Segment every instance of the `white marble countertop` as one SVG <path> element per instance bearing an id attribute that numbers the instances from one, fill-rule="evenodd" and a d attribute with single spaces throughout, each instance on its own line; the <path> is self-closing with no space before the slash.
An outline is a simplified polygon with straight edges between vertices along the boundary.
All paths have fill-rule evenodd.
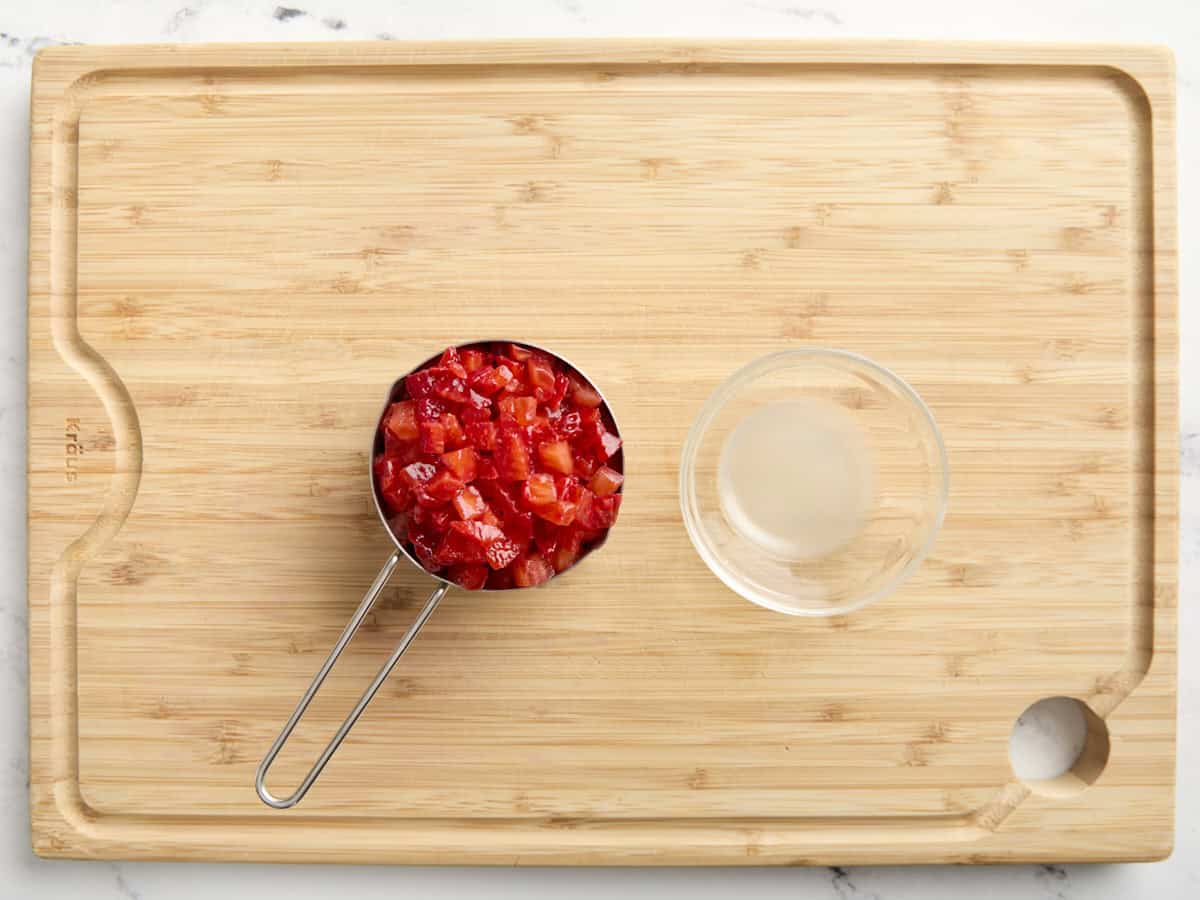
<path id="1" fill-rule="evenodd" d="M 560 897 L 654 896 L 792 898 L 799 896 L 867 900 L 958 898 L 985 890 L 992 898 L 1167 898 L 1200 895 L 1200 770 L 1185 763 L 1200 745 L 1200 657 L 1181 653 L 1176 851 L 1169 861 L 1147 865 L 698 870 L 578 869 L 520 870 L 59 862 L 39 860 L 30 851 L 27 806 L 27 679 L 25 563 L 25 412 L 28 105 L 31 59 L 40 47 L 61 42 L 100 43 L 622 36 L 970 39 L 1155 43 L 1173 47 L 1178 72 L 1180 247 L 1194 244 L 1200 214 L 1200 6 L 1195 0 L 1142 0 L 1136 3 L 1102 3 L 1083 0 L 1006 0 L 1000 4 L 952 0 L 586 0 L 284 0 L 165 0 L 161 2 L 70 0 L 0 0 L 0 380 L 0 667 L 0 897 L 73 898 L 143 900 L 254 896 L 298 900 L 342 894 L 361 898 Z M 1200 315 L 1188 301 L 1195 276 L 1187 253 L 1181 252 L 1182 522 L 1180 642 L 1200 639 L 1200 583 L 1200 352 Z"/>

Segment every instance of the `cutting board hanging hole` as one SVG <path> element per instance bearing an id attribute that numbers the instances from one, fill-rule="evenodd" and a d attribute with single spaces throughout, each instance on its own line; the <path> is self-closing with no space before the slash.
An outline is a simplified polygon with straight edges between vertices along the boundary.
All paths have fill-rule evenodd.
<path id="1" fill-rule="evenodd" d="M 1080 793 L 1096 781 L 1107 763 L 1110 747 L 1107 725 L 1085 703 L 1073 698 L 1060 696 L 1042 699 L 1029 706 L 1016 720 L 1009 740 L 1009 756 L 1014 773 L 1036 793 L 1048 796 L 1065 797 Z"/>

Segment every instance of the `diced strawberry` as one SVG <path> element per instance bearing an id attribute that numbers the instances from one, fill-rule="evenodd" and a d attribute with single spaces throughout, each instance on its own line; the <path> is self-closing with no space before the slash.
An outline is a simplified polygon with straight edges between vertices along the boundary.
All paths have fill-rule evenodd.
<path id="1" fill-rule="evenodd" d="M 555 477 L 556 488 L 558 499 L 568 502 L 577 503 L 582 493 L 583 487 L 579 480 L 573 476 L 559 475 Z"/>
<path id="2" fill-rule="evenodd" d="M 569 386 L 568 378 L 561 373 L 556 373 L 554 389 L 552 394 L 546 402 L 547 409 L 558 410 L 561 406 Z"/>
<path id="3" fill-rule="evenodd" d="M 391 516 L 386 520 L 389 528 L 397 539 L 402 542 L 408 541 L 408 537 L 413 517 L 409 512 L 403 511 Z"/>
<path id="4" fill-rule="evenodd" d="M 618 437 L 610 432 L 604 431 L 600 439 L 600 451 L 604 459 L 611 459 L 622 446 L 622 440 Z"/>
<path id="5" fill-rule="evenodd" d="M 600 466 L 592 476 L 589 485 L 590 490 L 597 496 L 605 496 L 615 493 L 619 490 L 624 480 L 624 476 L 607 466 Z"/>
<path id="6" fill-rule="evenodd" d="M 534 518 L 530 513 L 522 512 L 518 514 L 504 517 L 502 526 L 504 531 L 510 539 L 522 549 L 528 547 L 534 536 Z"/>
<path id="7" fill-rule="evenodd" d="M 582 433 L 582 422 L 580 414 L 576 409 L 562 414 L 555 424 L 556 431 L 562 438 L 569 439 L 576 437 Z"/>
<path id="8" fill-rule="evenodd" d="M 379 488 L 380 495 L 391 509 L 402 509 L 407 503 L 409 491 L 401 468 L 396 459 L 380 456 L 375 459 L 374 468 L 376 482 Z"/>
<path id="9" fill-rule="evenodd" d="M 439 398 L 457 403 L 467 402 L 468 397 L 465 371 L 459 366 L 460 375 L 457 371 L 439 366 L 424 370 L 407 376 L 405 382 L 410 397 L 417 399 L 426 399 Z"/>
<path id="10" fill-rule="evenodd" d="M 493 377 L 496 371 L 493 366 L 485 365 L 468 374 L 468 385 L 470 389 L 489 397 L 498 391 L 502 385 L 495 383 Z"/>
<path id="11" fill-rule="evenodd" d="M 516 495 L 510 486 L 501 481 L 482 481 L 478 483 L 480 492 L 499 516 L 505 533 L 521 547 L 527 546 L 533 537 L 533 519 L 517 502 Z"/>
<path id="12" fill-rule="evenodd" d="M 513 578 L 511 567 L 507 567 L 500 570 L 490 572 L 487 582 L 487 589 L 495 591 L 502 590 L 511 590 L 514 586 Z"/>
<path id="13" fill-rule="evenodd" d="M 441 416 L 440 422 L 444 429 L 444 442 L 446 450 L 455 450 L 463 447 L 468 443 L 458 418 L 452 413 L 446 413 Z"/>
<path id="14" fill-rule="evenodd" d="M 486 550 L 496 541 L 505 539 L 504 533 L 499 528 L 476 521 L 455 521 L 450 524 L 437 551 L 437 559 L 443 566 L 458 562 L 479 563 L 486 561 Z"/>
<path id="15" fill-rule="evenodd" d="M 409 528 L 409 540 L 413 548 L 414 554 L 423 567 L 430 571 L 436 571 L 441 567 L 436 559 L 438 546 L 440 542 L 440 537 L 425 529 Z"/>
<path id="16" fill-rule="evenodd" d="M 465 403 L 469 398 L 469 391 L 465 378 L 453 374 L 449 374 L 438 380 L 435 389 L 436 394 L 441 398 L 452 403 Z"/>
<path id="17" fill-rule="evenodd" d="M 600 529 L 608 529 L 614 524 L 616 516 L 616 504 L 620 502 L 621 495 L 617 494 L 602 498 L 598 496 L 593 502 L 593 508 L 592 515 L 593 527 Z"/>
<path id="18" fill-rule="evenodd" d="M 477 564 L 486 562 L 486 547 L 471 535 L 455 529 L 454 526 L 468 524 L 463 522 L 454 522 L 451 527 L 445 532 L 436 551 L 435 559 L 438 564 L 443 566 L 461 563 L 472 563 Z"/>
<path id="19" fill-rule="evenodd" d="M 576 522 L 581 528 L 588 529 L 595 527 L 593 524 L 593 508 L 595 500 L 595 495 L 588 489 L 584 489 L 580 492 L 580 496 L 576 503 Z"/>
<path id="20" fill-rule="evenodd" d="M 425 500 L 428 506 L 437 503 L 446 503 L 454 499 L 464 486 L 463 482 L 453 476 L 449 471 L 441 470 L 434 477 L 424 484 L 419 500 Z"/>
<path id="21" fill-rule="evenodd" d="M 417 439 L 419 435 L 416 417 L 416 402 L 412 400 L 406 400 L 391 404 L 384 425 L 385 429 L 399 440 L 406 441 L 412 441 Z"/>
<path id="22" fill-rule="evenodd" d="M 503 537 L 494 541 L 486 548 L 485 555 L 487 563 L 492 569 L 503 569 L 517 559 L 521 552 L 521 548 L 510 538 Z"/>
<path id="23" fill-rule="evenodd" d="M 533 511 L 535 515 L 560 526 L 570 525 L 575 520 L 577 504 L 564 501 L 556 501 L 549 504 L 536 507 Z"/>
<path id="24" fill-rule="evenodd" d="M 487 508 L 485 501 L 477 489 L 472 486 L 467 486 L 460 491 L 452 501 L 452 505 L 461 520 L 481 519 Z"/>
<path id="25" fill-rule="evenodd" d="M 464 380 L 468 374 L 461 360 L 460 352 L 454 347 L 448 347 L 443 353 L 439 362 L 439 366 L 450 371 L 457 377 Z"/>
<path id="26" fill-rule="evenodd" d="M 583 432 L 576 440 L 576 444 L 590 449 L 601 462 L 605 461 L 613 456 L 621 446 L 620 438 L 608 432 L 603 422 L 599 417 L 592 421 L 583 423 Z"/>
<path id="27" fill-rule="evenodd" d="M 525 429 L 530 446 L 536 447 L 543 443 L 553 442 L 558 436 L 553 426 L 547 418 L 542 416 L 535 416 L 534 421 L 529 425 Z"/>
<path id="28" fill-rule="evenodd" d="M 585 407 L 581 406 L 577 410 L 579 414 L 582 426 L 586 429 L 587 425 L 592 425 L 600 421 L 601 417 L 599 408 Z"/>
<path id="29" fill-rule="evenodd" d="M 453 528 L 460 525 L 479 541 L 486 546 L 490 546 L 491 543 L 505 537 L 502 529 L 479 521 L 463 523 L 454 523 Z"/>
<path id="30" fill-rule="evenodd" d="M 487 397 L 472 389 L 469 392 L 469 398 L 464 409 L 469 409 L 488 414 L 492 405 L 492 401 Z"/>
<path id="31" fill-rule="evenodd" d="M 543 468 L 555 472 L 570 475 L 575 468 L 570 446 L 567 441 L 554 441 L 541 444 L 538 448 L 538 455 Z"/>
<path id="32" fill-rule="evenodd" d="M 414 524 L 424 529 L 431 534 L 440 534 L 445 532 L 455 517 L 451 507 L 447 504 L 423 505 L 419 503 L 412 509 L 411 518 Z"/>
<path id="33" fill-rule="evenodd" d="M 556 572 L 561 572 L 573 565 L 578 559 L 582 550 L 582 532 L 576 528 L 568 528 L 561 531 L 556 547 L 547 557 Z"/>
<path id="34" fill-rule="evenodd" d="M 421 452 L 418 440 L 409 440 L 403 441 L 398 439 L 389 431 L 384 430 L 383 434 L 384 440 L 384 456 L 394 460 L 401 467 L 420 460 Z"/>
<path id="35" fill-rule="evenodd" d="M 575 446 L 590 451 L 598 445 L 601 437 L 605 430 L 604 424 L 598 415 L 589 419 L 585 418 L 581 422 L 581 432 L 573 441 Z"/>
<path id="36" fill-rule="evenodd" d="M 498 481 L 483 481 L 478 486 L 482 495 L 492 508 L 506 521 L 512 516 L 523 515 L 524 511 L 518 502 L 517 495 L 512 486 Z"/>
<path id="37" fill-rule="evenodd" d="M 478 455 L 474 449 L 468 447 L 459 450 L 443 453 L 441 458 L 443 463 L 450 472 L 462 482 L 467 483 L 473 481 L 477 473 Z"/>
<path id="38" fill-rule="evenodd" d="M 475 480 L 480 481 L 495 481 L 498 477 L 495 465 L 491 458 L 484 457 L 477 460 Z"/>
<path id="39" fill-rule="evenodd" d="M 490 400 L 488 406 L 483 408 L 476 407 L 473 403 L 464 404 L 458 407 L 457 415 L 464 428 L 469 424 L 490 422 L 492 417 Z"/>
<path id="40" fill-rule="evenodd" d="M 484 422 L 468 422 L 465 428 L 465 433 L 468 441 L 478 450 L 490 452 L 494 450 L 497 430 L 495 422 L 488 421 Z"/>
<path id="41" fill-rule="evenodd" d="M 420 422 L 420 447 L 422 452 L 428 454 L 441 454 L 445 449 L 445 426 L 439 421 Z"/>
<path id="42" fill-rule="evenodd" d="M 485 353 L 479 350 L 473 349 L 464 349 L 459 352 L 460 361 L 464 369 L 469 375 L 477 371 L 485 365 L 487 357 Z"/>
<path id="43" fill-rule="evenodd" d="M 557 499 L 556 487 L 553 476 L 542 473 L 530 475 L 525 482 L 523 493 L 524 500 L 528 506 L 535 508 L 554 503 Z"/>
<path id="44" fill-rule="evenodd" d="M 497 436 L 494 454 L 494 459 L 499 477 L 505 480 L 514 481 L 527 479 L 531 471 L 529 451 L 520 433 L 513 429 L 502 429 Z"/>
<path id="45" fill-rule="evenodd" d="M 532 356 L 532 351 L 517 344 L 508 344 L 503 351 L 505 355 L 518 362 L 524 362 Z"/>
<path id="46" fill-rule="evenodd" d="M 401 474 L 408 484 L 410 490 L 415 491 L 435 476 L 437 469 L 431 464 L 423 462 L 415 462 L 403 468 Z"/>
<path id="47" fill-rule="evenodd" d="M 462 373 L 439 366 L 411 374 L 403 381 L 410 397 L 414 397 L 418 400 L 433 400 L 439 398 L 455 403 L 467 403 L 467 373 L 462 370 L 462 366 L 457 366 Z"/>
<path id="48" fill-rule="evenodd" d="M 433 385 L 434 379 L 430 369 L 408 375 L 405 380 L 405 385 L 410 397 L 416 399 L 425 399 L 433 396 Z"/>
<path id="49" fill-rule="evenodd" d="M 435 400 L 427 398 L 423 398 L 416 401 L 416 418 L 418 423 L 427 422 L 439 421 L 442 414 L 447 411 L 445 406 L 439 402 Z"/>
<path id="50" fill-rule="evenodd" d="M 558 526 L 546 519 L 535 516 L 532 523 L 532 545 L 544 556 L 548 558 L 556 547 L 558 542 L 561 530 Z"/>
<path id="51" fill-rule="evenodd" d="M 578 407 L 595 408 L 600 406 L 602 402 L 601 394 L 591 387 L 586 385 L 581 385 L 576 388 L 572 394 L 572 400 Z"/>
<path id="52" fill-rule="evenodd" d="M 469 384 L 471 388 L 480 394 L 487 397 L 493 396 L 514 380 L 513 370 L 506 365 L 501 364 L 495 367 L 485 366 L 475 371 L 469 378 Z"/>
<path id="53" fill-rule="evenodd" d="M 466 374 L 464 370 L 462 377 L 449 371 L 435 380 L 434 392 L 443 399 L 455 403 L 466 403 L 469 398 L 469 390 L 466 383 Z"/>
<path id="54" fill-rule="evenodd" d="M 517 425 L 529 425 L 534 422 L 537 412 L 537 402 L 533 397 L 523 396 L 505 396 L 499 402 L 498 406 L 502 417 L 508 417 Z"/>
<path id="55" fill-rule="evenodd" d="M 525 371 L 525 364 L 511 360 L 497 360 L 497 366 L 505 368 L 512 373 L 512 379 L 503 386 L 503 393 L 508 394 L 525 395 L 529 390 L 523 376 Z"/>
<path id="56" fill-rule="evenodd" d="M 527 380 L 536 400 L 541 403 L 547 403 L 555 393 L 555 373 L 551 361 L 538 353 L 529 357 L 526 362 L 526 374 Z"/>
<path id="57" fill-rule="evenodd" d="M 622 495 L 617 494 L 601 497 L 597 497 L 587 490 L 580 499 L 576 513 L 577 520 L 581 527 L 588 529 L 606 529 L 611 527 L 615 522 L 620 505 Z"/>
<path id="58" fill-rule="evenodd" d="M 487 581 L 489 573 L 488 566 L 481 564 L 472 564 L 460 563 L 449 566 L 447 576 L 451 581 L 468 590 L 478 590 L 483 588 Z"/>
<path id="59" fill-rule="evenodd" d="M 594 473 L 598 465 L 594 457 L 587 453 L 575 454 L 574 461 L 575 474 L 583 478 L 590 478 Z"/>
<path id="60" fill-rule="evenodd" d="M 553 576 L 554 572 L 549 563 L 539 555 L 534 554 L 517 558 L 512 564 L 513 578 L 514 584 L 518 587 L 530 587 L 538 585 L 548 580 Z"/>

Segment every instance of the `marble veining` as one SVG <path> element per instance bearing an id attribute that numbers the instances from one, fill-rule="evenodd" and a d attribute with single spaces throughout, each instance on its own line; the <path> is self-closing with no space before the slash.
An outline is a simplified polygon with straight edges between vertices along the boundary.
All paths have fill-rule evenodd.
<path id="1" fill-rule="evenodd" d="M 1171 861 L 1141 866 L 916 867 L 731 870 L 518 870 L 57 862 L 33 858 L 28 838 L 27 673 L 25 571 L 25 308 L 27 236 L 28 97 L 31 61 L 41 47 L 65 43 L 486 38 L 508 36 L 874 37 L 1116 41 L 1172 44 L 1177 56 L 1179 98 L 1180 246 L 1194 242 L 1200 215 L 1200 186 L 1187 163 L 1200 158 L 1200 5 L 1169 0 L 1097 6 L 1080 22 L 1074 11 L 1038 0 L 1018 0 L 980 6 L 947 0 L 843 2 L 814 6 L 768 0 L 521 0 L 492 4 L 475 0 L 318 0 L 295 6 L 249 0 L 199 0 L 121 5 L 118 12 L 87 0 L 34 3 L 0 0 L 0 251 L 0 494 L 0 778 L 0 897 L 91 898 L 98 900 L 179 900 L 249 896 L 301 900 L 351 892 L 359 900 L 407 895 L 425 898 L 675 896 L 696 900 L 732 896 L 837 900 L 939 900 L 986 892 L 991 898 L 1052 898 L 1058 900 L 1180 897 L 1194 893 L 1200 876 L 1200 774 L 1186 764 L 1179 768 L 1177 849 Z M 1200 636 L 1195 613 L 1200 569 L 1200 353 L 1200 314 L 1190 307 L 1186 252 L 1181 293 L 1181 645 Z M 1179 759 L 1193 757 L 1200 731 L 1200 662 L 1180 653 Z"/>
<path id="2" fill-rule="evenodd" d="M 817 7 L 807 7 L 795 5 L 759 3 L 748 3 L 752 7 L 770 13 L 797 18 L 807 22 L 822 21 L 831 25 L 844 25 L 843 20 L 839 14 L 832 9 Z"/>

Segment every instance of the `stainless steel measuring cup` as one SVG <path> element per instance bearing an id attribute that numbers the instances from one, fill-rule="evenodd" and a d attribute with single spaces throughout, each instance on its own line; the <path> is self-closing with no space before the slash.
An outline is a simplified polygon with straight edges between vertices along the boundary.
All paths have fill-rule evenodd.
<path id="1" fill-rule="evenodd" d="M 291 808 L 302 800 L 444 596 L 456 584 L 425 569 L 393 531 L 387 520 L 373 463 L 376 454 L 382 450 L 383 441 L 382 428 L 384 419 L 392 403 L 404 397 L 406 376 L 424 369 L 439 360 L 440 353 L 429 358 L 396 380 L 388 391 L 387 399 L 376 422 L 368 468 L 375 510 L 394 547 L 340 636 L 256 770 L 255 787 L 259 797 L 267 805 L 277 809 Z M 419 613 L 323 750 L 296 790 L 287 797 L 279 798 L 270 793 L 265 784 L 267 773 L 340 656 L 359 628 L 402 559 L 406 560 L 436 581 L 437 585 Z M 600 394 L 602 410 L 615 435 L 621 436 L 610 406 L 599 388 L 581 371 L 559 355 L 536 345 L 519 341 L 475 341 L 456 346 L 458 350 L 504 343 L 511 343 L 544 353 L 562 366 L 576 373 Z M 594 552 L 607 540 L 607 533 L 581 555 L 575 565 Z M 619 451 L 609 463 L 623 473 L 623 453 Z M 555 573 L 544 585 L 570 570 L 573 566 L 560 573 Z"/>

